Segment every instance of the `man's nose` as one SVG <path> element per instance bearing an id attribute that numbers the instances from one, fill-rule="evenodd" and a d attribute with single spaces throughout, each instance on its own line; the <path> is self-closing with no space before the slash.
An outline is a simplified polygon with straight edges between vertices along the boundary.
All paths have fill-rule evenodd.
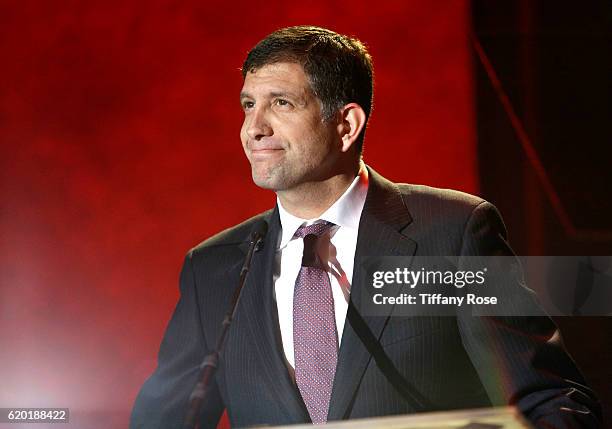
<path id="1" fill-rule="evenodd" d="M 272 128 L 268 122 L 266 112 L 264 108 L 255 108 L 250 117 L 250 121 L 247 128 L 247 133 L 250 139 L 254 140 L 258 140 L 263 137 L 270 136 L 273 134 Z"/>

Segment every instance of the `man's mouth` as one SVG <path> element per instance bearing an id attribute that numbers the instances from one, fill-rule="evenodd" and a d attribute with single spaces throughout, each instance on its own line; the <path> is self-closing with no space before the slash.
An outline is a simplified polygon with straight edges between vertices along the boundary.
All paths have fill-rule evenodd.
<path id="1" fill-rule="evenodd" d="M 253 160 L 261 160 L 279 156 L 284 152 L 284 149 L 278 148 L 264 148 L 260 149 L 255 149 L 251 150 L 251 156 Z"/>

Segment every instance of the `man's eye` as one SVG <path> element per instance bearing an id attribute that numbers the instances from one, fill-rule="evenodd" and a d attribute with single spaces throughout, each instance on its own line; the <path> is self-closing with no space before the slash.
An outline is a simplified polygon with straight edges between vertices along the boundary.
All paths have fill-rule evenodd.
<path id="1" fill-rule="evenodd" d="M 242 103 L 243 108 L 246 110 L 246 109 L 250 109 L 254 107 L 254 102 L 250 101 L 246 101 Z"/>
<path id="2" fill-rule="evenodd" d="M 279 106 L 292 106 L 292 104 L 288 101 L 284 99 L 278 99 L 274 102 Z"/>

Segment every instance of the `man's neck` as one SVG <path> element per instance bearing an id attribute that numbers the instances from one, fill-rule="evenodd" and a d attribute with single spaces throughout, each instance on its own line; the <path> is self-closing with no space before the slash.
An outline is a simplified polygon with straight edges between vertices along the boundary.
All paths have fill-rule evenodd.
<path id="1" fill-rule="evenodd" d="M 277 195 L 284 209 L 294 216 L 304 219 L 313 219 L 317 218 L 336 202 L 348 188 L 364 165 L 361 163 L 354 171 L 340 174 L 331 177 L 324 181 L 305 183 L 298 188 L 285 191 L 277 191 Z"/>

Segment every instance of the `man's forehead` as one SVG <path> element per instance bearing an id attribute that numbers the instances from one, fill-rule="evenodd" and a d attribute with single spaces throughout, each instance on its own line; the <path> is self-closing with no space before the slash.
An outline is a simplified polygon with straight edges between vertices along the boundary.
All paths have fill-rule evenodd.
<path id="1" fill-rule="evenodd" d="M 295 74 L 306 76 L 302 65 L 296 62 L 286 61 L 279 61 L 277 62 L 265 64 L 257 68 L 250 70 L 249 71 L 246 76 L 263 76 L 272 75 Z"/>
<path id="2" fill-rule="evenodd" d="M 283 62 L 268 64 L 246 73 L 240 97 L 258 94 L 291 93 L 295 95 L 305 95 L 305 93 L 310 92 L 310 85 L 302 67 L 299 63 Z"/>

